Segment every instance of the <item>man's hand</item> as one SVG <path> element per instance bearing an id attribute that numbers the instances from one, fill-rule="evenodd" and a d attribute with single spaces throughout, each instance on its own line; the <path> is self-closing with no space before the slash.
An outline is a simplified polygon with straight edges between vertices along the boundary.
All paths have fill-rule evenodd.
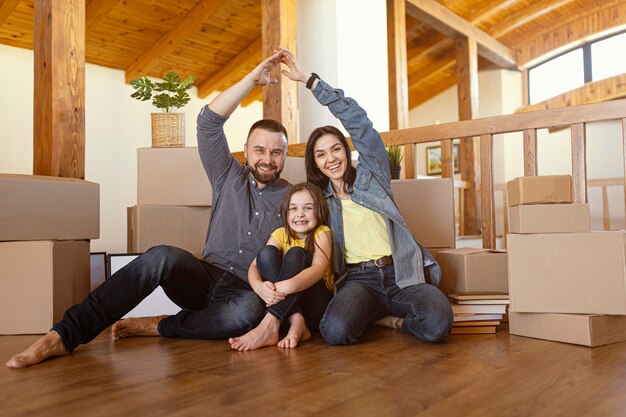
<path id="1" fill-rule="evenodd" d="M 266 302 L 266 307 L 272 306 L 285 299 L 285 294 L 276 290 L 275 284 L 269 281 L 263 281 L 262 284 L 257 286 L 254 290 L 261 299 Z"/>
<path id="2" fill-rule="evenodd" d="M 263 61 L 249 73 L 249 77 L 256 86 L 265 86 L 269 84 L 274 84 L 278 82 L 277 78 L 271 76 L 271 73 L 276 66 L 276 65 L 280 64 L 283 54 L 283 50 L 276 51 L 272 56 L 267 58 Z"/>
<path id="3" fill-rule="evenodd" d="M 281 55 L 281 62 L 288 66 L 289 70 L 282 70 L 281 73 L 286 76 L 293 81 L 299 81 L 305 83 L 307 82 L 311 75 L 297 60 L 295 56 L 292 52 L 285 48 L 279 47 L 278 53 L 282 54 Z"/>

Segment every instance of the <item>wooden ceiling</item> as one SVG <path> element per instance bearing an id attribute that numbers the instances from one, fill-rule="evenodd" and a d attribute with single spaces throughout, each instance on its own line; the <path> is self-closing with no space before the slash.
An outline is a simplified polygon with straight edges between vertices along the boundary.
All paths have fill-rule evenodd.
<path id="1" fill-rule="evenodd" d="M 199 92 L 202 97 L 231 84 L 248 72 L 261 58 L 261 0 L 86 0 L 86 62 L 125 70 L 127 82 L 141 72 L 160 78 L 173 69 L 183 76 L 197 75 Z M 443 6 L 488 39 L 514 51 L 515 63 L 519 67 L 553 49 L 583 38 L 593 33 L 626 23 L 626 0 L 438 0 L 436 6 Z M 409 106 L 414 107 L 433 97 L 456 83 L 455 38 L 425 17 L 421 4 L 435 3 L 434 0 L 406 0 L 406 36 L 408 64 Z M 0 4 L 0 43 L 23 48 L 33 49 L 33 0 L 3 0 Z M 501 66 L 481 57 L 478 64 L 481 69 Z"/>

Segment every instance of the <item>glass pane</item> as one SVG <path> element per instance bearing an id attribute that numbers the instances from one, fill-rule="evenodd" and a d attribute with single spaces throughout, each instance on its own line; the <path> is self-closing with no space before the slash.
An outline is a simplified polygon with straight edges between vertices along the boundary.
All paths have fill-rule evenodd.
<path id="1" fill-rule="evenodd" d="M 584 85 L 584 74 L 583 53 L 581 47 L 566 54 L 562 55 L 534 68 L 529 71 L 529 98 L 530 104 L 534 104 L 568 91 Z"/>
<path id="2" fill-rule="evenodd" d="M 626 49 L 626 33 L 596 42 L 591 45 L 592 75 L 593 82 L 620 74 L 626 73 L 626 56 L 624 52 Z"/>

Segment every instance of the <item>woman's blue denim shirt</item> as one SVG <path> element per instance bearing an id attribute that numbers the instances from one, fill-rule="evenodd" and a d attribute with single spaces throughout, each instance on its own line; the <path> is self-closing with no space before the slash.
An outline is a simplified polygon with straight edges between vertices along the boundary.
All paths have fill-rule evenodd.
<path id="1" fill-rule="evenodd" d="M 352 201 L 383 215 L 387 228 L 394 264 L 396 284 L 401 288 L 426 282 L 438 286 L 441 276 L 441 269 L 431 254 L 417 243 L 407 225 L 394 201 L 391 186 L 391 178 L 387 154 L 381 136 L 374 128 L 365 111 L 351 98 L 345 97 L 342 90 L 332 88 L 321 79 L 312 92 L 321 105 L 327 106 L 333 115 L 339 120 L 348 132 L 359 155 L 355 182 L 349 189 Z M 331 227 L 334 239 L 334 271 L 342 277 L 347 271 L 344 259 L 344 242 L 341 200 L 335 194 L 329 181 L 325 194 L 329 206 Z"/>

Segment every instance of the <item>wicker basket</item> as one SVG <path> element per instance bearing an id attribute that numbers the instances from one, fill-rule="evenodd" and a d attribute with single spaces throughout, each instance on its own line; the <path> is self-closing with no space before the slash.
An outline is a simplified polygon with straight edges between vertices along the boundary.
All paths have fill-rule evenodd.
<path id="1" fill-rule="evenodd" d="M 183 113 L 151 113 L 152 119 L 152 147 L 185 147 L 185 142 L 184 136 L 185 130 L 185 122 Z"/>

